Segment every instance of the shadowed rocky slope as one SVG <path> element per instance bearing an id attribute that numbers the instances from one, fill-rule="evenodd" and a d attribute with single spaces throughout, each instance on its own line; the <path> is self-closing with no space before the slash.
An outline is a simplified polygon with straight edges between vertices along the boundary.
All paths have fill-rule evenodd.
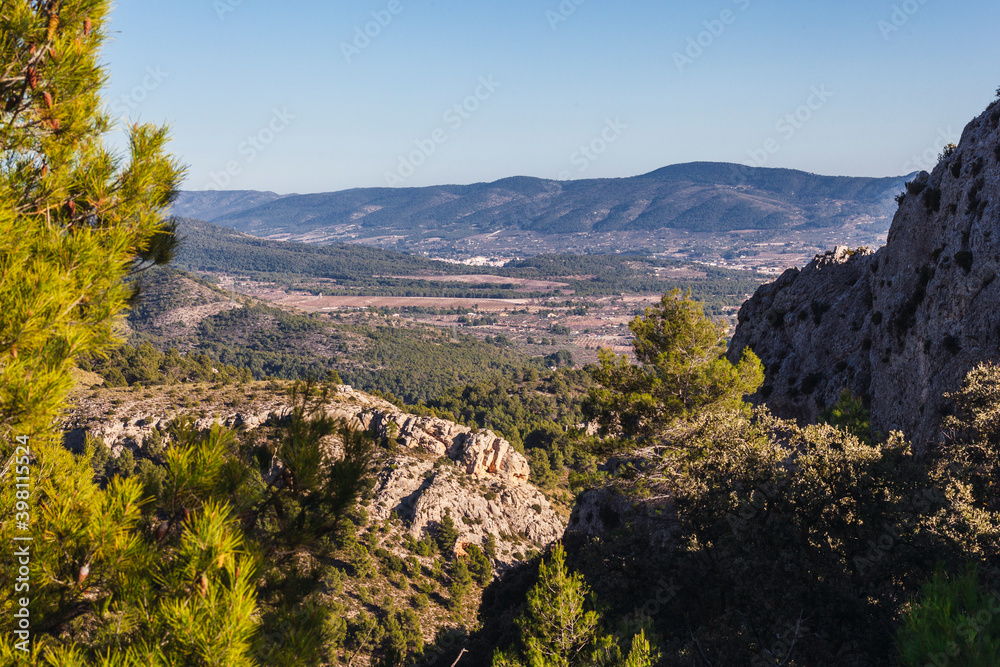
<path id="1" fill-rule="evenodd" d="M 789 269 L 775 282 L 760 288 L 741 309 L 729 356 L 735 361 L 748 345 L 759 355 L 766 368 L 766 381 L 754 399 L 766 402 L 777 415 L 811 421 L 847 387 L 870 404 L 873 428 L 884 434 L 897 429 L 907 434 L 920 450 L 939 440 L 941 419 L 951 408 L 943 394 L 957 389 L 968 370 L 978 362 L 1000 357 L 1000 282 L 995 281 L 1000 263 L 1000 100 L 965 127 L 959 147 L 941 161 L 931 174 L 922 171 L 909 185 L 892 225 L 886 246 L 873 253 L 864 249 L 853 253 L 842 247 L 817 258 L 802 270 Z"/>

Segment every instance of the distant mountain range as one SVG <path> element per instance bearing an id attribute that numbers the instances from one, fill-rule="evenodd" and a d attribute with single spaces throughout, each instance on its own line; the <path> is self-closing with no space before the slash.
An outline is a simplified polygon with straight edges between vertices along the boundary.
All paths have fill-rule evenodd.
<path id="1" fill-rule="evenodd" d="M 545 235 L 618 232 L 649 232 L 666 229 L 696 232 L 727 232 L 737 230 L 810 230 L 834 228 L 853 222 L 888 223 L 895 210 L 894 196 L 901 191 L 908 177 L 870 178 L 822 176 L 789 169 L 757 168 L 733 164 L 700 162 L 672 166 L 631 178 L 556 181 L 518 176 L 489 183 L 411 188 L 364 188 L 328 193 L 282 196 L 271 192 L 239 191 L 182 192 L 172 211 L 177 215 L 206 220 L 258 236 L 278 236 L 303 240 L 361 240 L 391 235 L 416 240 L 434 237 L 461 238 L 515 229 Z"/>

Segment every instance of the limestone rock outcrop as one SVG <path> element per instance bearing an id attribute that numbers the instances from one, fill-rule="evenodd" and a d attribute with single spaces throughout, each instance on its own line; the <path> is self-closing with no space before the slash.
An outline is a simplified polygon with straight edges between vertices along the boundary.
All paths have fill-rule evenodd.
<path id="1" fill-rule="evenodd" d="M 473 434 L 466 438 L 462 460 L 466 466 L 466 473 L 478 479 L 484 479 L 492 475 L 500 475 L 515 483 L 526 482 L 531 474 L 527 460 L 505 440 L 494 435 L 489 431 Z"/>
<path id="2" fill-rule="evenodd" d="M 939 441 L 941 419 L 952 407 L 943 394 L 957 390 L 966 374 L 977 362 L 1000 358 L 1000 218 L 1000 100 L 966 126 L 959 146 L 944 156 L 931 175 L 923 171 L 908 185 L 884 246 L 876 252 L 839 249 L 818 257 L 802 270 L 790 269 L 772 283 L 760 288 L 739 312 L 739 322 L 728 352 L 733 361 L 749 346 L 761 359 L 766 369 L 765 383 L 754 399 L 766 403 L 779 416 L 810 421 L 834 402 L 845 387 L 864 399 L 870 407 L 873 428 L 884 434 L 897 429 L 905 433 L 920 451 Z"/>
<path id="3" fill-rule="evenodd" d="M 415 538 L 436 527 L 448 512 L 459 532 L 458 549 L 471 544 L 482 545 L 491 533 L 498 541 L 497 563 L 510 565 L 524 559 L 530 550 L 541 549 L 561 536 L 566 525 L 545 496 L 529 482 L 530 470 L 527 460 L 507 441 L 488 430 L 478 432 L 446 420 L 403 413 L 392 404 L 348 387 L 340 387 L 327 409 L 329 415 L 346 421 L 395 446 L 379 459 L 374 494 L 368 511 L 382 521 L 396 515 Z M 129 396 L 132 400 L 113 399 L 109 410 L 106 403 L 82 401 L 63 423 L 67 446 L 81 452 L 86 435 L 102 440 L 115 458 L 127 449 L 139 454 L 146 443 L 185 410 L 126 390 L 114 396 Z M 198 418 L 196 426 L 203 430 L 217 423 L 235 429 L 252 430 L 281 421 L 290 410 L 285 394 L 279 393 L 242 402 L 231 398 L 206 406 L 212 399 L 202 399 L 201 411 L 215 416 Z M 238 403 L 238 409 L 224 407 Z"/>
<path id="4" fill-rule="evenodd" d="M 526 482 L 531 474 L 527 460 L 506 441 L 489 431 L 473 432 L 471 428 L 433 417 L 420 417 L 399 412 L 390 404 L 386 403 L 373 409 L 363 411 L 354 416 L 364 428 L 371 431 L 379 437 L 394 440 L 404 448 L 421 450 L 439 457 L 448 457 L 464 464 L 468 474 L 478 479 L 484 479 L 492 475 L 499 475 L 514 484 Z"/>

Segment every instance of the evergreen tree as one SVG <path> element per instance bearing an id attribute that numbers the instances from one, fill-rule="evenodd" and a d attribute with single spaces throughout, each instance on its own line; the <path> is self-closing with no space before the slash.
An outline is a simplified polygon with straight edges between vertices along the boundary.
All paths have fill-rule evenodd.
<path id="1" fill-rule="evenodd" d="M 943 570 L 937 571 L 932 579 L 924 586 L 921 599 L 908 610 L 897 633 L 897 644 L 900 655 L 900 663 L 908 667 L 921 667 L 925 665 L 960 664 L 967 667 L 987 667 L 1000 663 L 1000 598 L 983 589 L 979 582 L 978 574 L 973 567 L 961 575 L 949 577 Z"/>
<path id="2" fill-rule="evenodd" d="M 371 444 L 357 434 L 341 431 L 345 454 L 333 463 L 320 457 L 320 439 L 338 430 L 317 408 L 323 392 L 309 387 L 284 426 L 285 436 L 271 452 L 276 468 L 287 473 L 267 487 L 252 457 L 242 456 L 233 434 L 219 427 L 202 434 L 182 419 L 167 444 L 134 475 L 134 464 L 108 465 L 107 447 L 91 442 L 82 457 L 66 451 L 56 427 L 78 358 L 99 358 L 115 345 L 115 317 L 137 298 L 137 282 L 126 279 L 170 260 L 176 242 L 173 223 L 164 217 L 183 171 L 166 152 L 166 129 L 142 124 L 127 128 L 128 155 L 116 156 L 101 143 L 113 122 L 101 106 L 100 90 L 106 75 L 99 61 L 107 31 L 110 0 L 9 0 L 0 13 L 0 265 L 0 456 L 1 538 L 31 537 L 30 602 L 31 641 L 20 642 L 14 617 L 27 590 L 16 591 L 16 569 L 9 549 L 0 569 L 0 664 L 101 665 L 203 665 L 300 664 L 318 638 L 290 631 L 278 638 L 285 650 L 275 657 L 260 648 L 272 643 L 261 621 L 301 602 L 302 595 L 279 567 L 282 558 L 325 540 L 357 498 Z M 161 371 L 135 357 L 136 381 L 149 381 Z M 285 519 L 274 519 L 279 500 L 290 506 Z"/>
<path id="3" fill-rule="evenodd" d="M 0 22 L 0 59 L 5 73 L 0 80 L 0 344 L 0 431 L 8 448 L 13 436 L 29 436 L 40 455 L 45 441 L 52 439 L 51 425 L 72 383 L 70 371 L 77 355 L 103 352 L 113 343 L 113 318 L 136 294 L 122 279 L 125 275 L 170 260 L 176 242 L 172 225 L 162 215 L 174 196 L 183 170 L 165 153 L 166 129 L 140 124 L 127 129 L 130 144 L 127 161 L 107 150 L 100 139 L 111 127 L 111 118 L 101 109 L 100 88 L 106 75 L 99 61 L 110 2 L 106 0 L 4 1 Z"/>
<path id="4" fill-rule="evenodd" d="M 469 561 L 468 568 L 478 584 L 485 587 L 490 581 L 493 575 L 493 569 L 489 559 L 482 549 L 475 545 L 470 545 L 466 550 Z M 495 551 L 496 546 L 495 541 L 493 546 Z"/>
<path id="5" fill-rule="evenodd" d="M 529 665 L 573 666 L 590 663 L 597 651 L 608 646 L 610 640 L 600 633 L 600 618 L 596 611 L 586 609 L 586 600 L 590 590 L 580 574 L 569 572 L 565 565 L 565 550 L 560 543 L 553 549 L 550 559 L 541 563 L 539 569 L 539 581 L 528 595 L 528 610 L 519 622 L 526 646 Z"/>
<path id="6" fill-rule="evenodd" d="M 473 578 L 470 572 L 465 558 L 458 558 L 452 564 L 450 573 L 451 581 L 449 588 L 450 604 L 454 612 L 460 610 L 462 602 L 473 582 Z"/>
<path id="7" fill-rule="evenodd" d="M 818 421 L 846 431 L 865 442 L 870 443 L 872 439 L 870 416 L 861 399 L 857 397 L 848 389 L 843 389 L 836 404 L 825 410 L 820 415 Z"/>
<path id="8" fill-rule="evenodd" d="M 496 537 L 491 533 L 487 535 L 483 548 L 483 551 L 487 558 L 491 559 L 495 559 L 497 555 L 498 545 Z"/>
<path id="9" fill-rule="evenodd" d="M 628 440 L 646 440 L 663 434 L 680 419 L 713 409 L 744 409 L 742 397 L 755 391 L 764 379 L 760 360 L 748 349 L 736 365 L 726 359 L 726 330 L 723 324 L 713 322 L 706 317 L 700 304 L 677 289 L 661 298 L 660 305 L 648 309 L 629 324 L 634 336 L 633 346 L 638 365 L 632 364 L 628 357 L 602 350 L 594 378 L 602 386 L 592 390 L 584 406 L 587 416 L 597 421 L 605 435 L 619 436 Z"/>
<path id="10" fill-rule="evenodd" d="M 649 667 L 654 661 L 651 648 L 643 631 L 633 638 L 630 652 L 623 662 L 620 649 L 613 638 L 602 631 L 600 614 L 591 609 L 587 609 L 590 590 L 581 574 L 569 572 L 565 564 L 565 549 L 558 542 L 553 549 L 550 558 L 540 563 L 538 583 L 528 592 L 526 612 L 517 620 L 524 646 L 523 659 L 506 652 L 495 652 L 492 667 L 567 667 L 622 664 L 628 667 Z"/>
<path id="11" fill-rule="evenodd" d="M 446 556 L 450 556 L 453 552 L 458 538 L 458 531 L 452 518 L 449 510 L 446 510 L 438 526 L 436 540 L 439 548 Z"/>

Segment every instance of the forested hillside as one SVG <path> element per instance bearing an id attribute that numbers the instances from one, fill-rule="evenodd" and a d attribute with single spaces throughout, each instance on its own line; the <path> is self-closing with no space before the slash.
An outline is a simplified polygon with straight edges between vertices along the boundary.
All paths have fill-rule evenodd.
<path id="1" fill-rule="evenodd" d="M 286 196 L 223 213 L 214 199 L 230 198 L 229 193 L 184 193 L 178 205 L 178 212 L 258 235 L 295 234 L 347 226 L 356 228 L 360 237 L 394 234 L 464 237 L 510 228 L 553 234 L 670 228 L 714 232 L 745 229 L 758 230 L 839 226 L 854 216 L 886 217 L 891 214 L 892 199 L 906 179 L 829 177 L 784 169 L 767 169 L 720 163 L 694 163 L 668 167 L 632 178 L 555 181 L 523 177 L 507 178 L 494 183 L 402 189 L 372 188 L 330 193 Z"/>
<path id="2" fill-rule="evenodd" d="M 261 239 L 201 221 L 181 218 L 177 225 L 184 238 L 175 266 L 192 272 L 225 274 L 305 286 L 329 294 L 419 297 L 502 298 L 548 297 L 564 293 L 578 297 L 630 294 L 660 294 L 675 287 L 690 289 L 715 312 L 738 307 L 762 280 L 751 273 L 640 255 L 542 255 L 514 262 L 502 268 L 464 266 L 356 244 L 317 245 Z M 492 277 L 557 282 L 558 288 L 525 287 L 521 282 L 504 283 Z M 463 276 L 461 283 L 447 280 L 453 276 Z M 475 275 L 488 277 L 477 283 Z"/>
<path id="3" fill-rule="evenodd" d="M 109 356 L 86 356 L 86 367 L 104 376 L 112 384 L 160 384 L 183 379 L 204 379 L 205 366 L 236 377 L 296 379 L 322 378 L 335 369 L 344 381 L 363 390 L 384 393 L 411 404 L 437 397 L 453 387 L 516 372 L 527 366 L 543 370 L 547 362 L 541 358 L 533 360 L 502 343 L 489 343 L 441 328 L 418 325 L 373 312 L 347 314 L 341 317 L 310 315 L 274 307 L 249 297 L 236 297 L 188 274 L 170 268 L 146 272 L 140 279 L 142 299 L 125 320 L 130 330 L 129 347 L 112 351 Z M 151 346 L 164 356 L 134 353 L 142 345 Z"/>

